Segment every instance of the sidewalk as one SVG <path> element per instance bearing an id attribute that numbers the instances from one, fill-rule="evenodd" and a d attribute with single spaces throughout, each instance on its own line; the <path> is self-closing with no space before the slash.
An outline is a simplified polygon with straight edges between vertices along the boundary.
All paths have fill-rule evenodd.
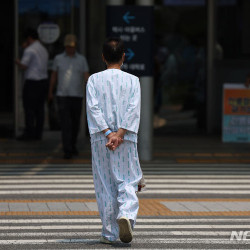
<path id="1" fill-rule="evenodd" d="M 199 135 L 175 135 L 166 135 L 163 137 L 156 133 L 153 146 L 154 150 L 152 163 L 154 162 L 169 163 L 215 163 L 242 164 L 240 163 L 250 164 L 250 144 L 221 143 L 221 138 L 217 136 Z M 69 160 L 62 159 L 63 153 L 62 154 L 61 136 L 60 131 L 53 132 L 48 131 L 44 133 L 44 137 L 42 141 L 23 142 L 17 141 L 14 139 L 0 139 L 0 164 L 39 164 L 44 163 L 57 164 L 72 163 L 77 164 L 90 163 L 91 161 L 90 143 L 87 137 L 84 142 L 83 138 L 79 138 L 78 141 L 79 156 Z"/>
<path id="2" fill-rule="evenodd" d="M 182 198 L 180 199 L 140 199 L 140 205 L 139 216 L 250 216 L 250 199 L 186 199 Z M 67 199 L 53 200 L 49 199 L 47 200 L 0 200 L 0 216 L 12 216 L 45 215 L 99 215 L 96 200 L 92 199 Z"/>

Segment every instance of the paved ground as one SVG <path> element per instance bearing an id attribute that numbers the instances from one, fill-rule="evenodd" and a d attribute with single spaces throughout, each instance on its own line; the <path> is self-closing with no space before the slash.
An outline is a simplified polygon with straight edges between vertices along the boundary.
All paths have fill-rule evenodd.
<path id="1" fill-rule="evenodd" d="M 147 184 L 147 190 L 139 194 L 140 204 L 139 216 L 134 234 L 134 241 L 130 244 L 123 244 L 118 241 L 114 246 L 103 245 L 99 243 L 101 224 L 98 214 L 93 187 L 91 172 L 89 144 L 80 139 L 79 144 L 80 155 L 71 161 L 62 160 L 62 156 L 59 132 L 47 132 L 43 141 L 39 142 L 20 142 L 10 139 L 0 139 L 0 249 L 6 250 L 11 249 L 19 250 L 33 249 L 118 249 L 122 248 L 137 249 L 250 249 L 250 186 L 250 153 L 248 144 L 222 144 L 219 137 L 197 136 L 179 136 L 155 137 L 154 144 L 154 159 L 147 163 L 141 163 Z M 245 236 L 242 240 L 230 240 L 232 231 L 237 231 L 238 237 Z"/>
<path id="2" fill-rule="evenodd" d="M 159 164 L 155 166 L 151 164 L 142 164 L 147 182 L 147 191 L 139 194 L 140 202 L 140 207 L 138 219 L 134 235 L 134 241 L 130 244 L 123 244 L 118 241 L 114 246 L 101 245 L 98 241 L 100 234 L 101 226 L 93 190 L 93 182 L 90 173 L 90 165 L 63 165 L 35 165 L 1 165 L 0 188 L 0 249 L 102 249 L 106 248 L 157 249 L 249 249 L 250 240 L 230 240 L 231 231 L 249 231 L 250 227 L 250 169 L 245 166 L 228 166 L 224 165 L 220 168 L 213 165 L 197 165 L 192 167 L 185 165 Z M 244 174 L 238 172 L 234 168 L 244 168 Z"/>

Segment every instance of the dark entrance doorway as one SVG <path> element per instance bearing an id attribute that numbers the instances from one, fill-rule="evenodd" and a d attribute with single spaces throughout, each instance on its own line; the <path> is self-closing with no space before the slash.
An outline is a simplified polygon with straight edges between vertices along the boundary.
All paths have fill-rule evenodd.
<path id="1" fill-rule="evenodd" d="M 14 129 L 14 67 L 14 19 L 15 21 L 14 12 L 14 1 L 5 1 L 3 4 L 3 8 L 1 8 L 0 23 L 1 36 L 0 43 L 0 52 L 1 56 L 0 65 L 1 78 L 0 91 L 0 137 L 8 137 L 13 135 Z"/>
<path id="2" fill-rule="evenodd" d="M 206 82 L 206 9 L 205 1 L 163 1 L 155 7 L 155 66 L 155 99 L 154 122 L 155 134 L 163 135 L 168 134 L 199 133 L 205 129 L 205 124 L 206 111 L 205 104 L 206 100 L 205 96 Z"/>

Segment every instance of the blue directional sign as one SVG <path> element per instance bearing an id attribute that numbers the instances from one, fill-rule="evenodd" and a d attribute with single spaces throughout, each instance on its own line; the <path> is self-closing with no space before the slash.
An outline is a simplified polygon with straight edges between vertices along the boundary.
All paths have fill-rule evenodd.
<path id="1" fill-rule="evenodd" d="M 128 11 L 124 14 L 123 19 L 127 24 L 130 24 L 130 21 L 136 18 L 134 17 L 136 16 L 131 16 L 129 11 Z"/>
<path id="2" fill-rule="evenodd" d="M 107 36 L 120 37 L 124 42 L 126 48 L 125 52 L 126 56 L 126 59 L 123 65 L 123 70 L 138 76 L 152 76 L 153 72 L 153 41 L 154 37 L 153 30 L 153 7 L 147 6 L 128 6 L 107 6 Z"/>
<path id="3" fill-rule="evenodd" d="M 128 48 L 126 52 L 126 57 L 129 62 L 134 56 L 135 55 L 132 49 Z"/>

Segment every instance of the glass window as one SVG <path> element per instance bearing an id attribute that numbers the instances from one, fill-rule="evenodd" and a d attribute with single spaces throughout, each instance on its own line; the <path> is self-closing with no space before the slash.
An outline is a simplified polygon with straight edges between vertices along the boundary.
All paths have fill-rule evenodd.
<path id="1" fill-rule="evenodd" d="M 41 24 L 45 40 L 43 41 L 49 52 L 51 60 L 57 54 L 63 52 L 63 42 L 64 36 L 68 33 L 75 33 L 79 38 L 79 0 L 19 0 L 19 41 L 22 42 L 23 40 L 23 33 L 25 29 L 29 27 L 37 29 Z M 59 32 L 58 36 L 55 35 Z"/>
<path id="2" fill-rule="evenodd" d="M 73 33 L 79 38 L 79 0 L 18 0 L 19 28 L 19 40 L 20 46 L 19 57 L 21 58 L 23 51 L 26 46 L 24 39 L 24 33 L 27 28 L 37 29 L 39 34 L 40 39 L 47 49 L 49 53 L 49 62 L 48 69 L 52 68 L 54 57 L 64 51 L 64 38 L 66 34 Z M 56 102 L 54 102 L 49 105 L 48 109 L 49 115 L 46 109 L 46 115 L 50 119 L 46 119 L 45 128 L 48 122 L 51 129 L 58 129 L 58 120 L 56 114 Z M 20 107 L 18 111 L 20 121 L 18 126 L 22 127 L 24 123 L 24 116 L 21 94 L 18 100 L 18 106 Z M 21 74 L 20 76 L 20 81 L 22 81 Z"/>
<path id="3" fill-rule="evenodd" d="M 155 97 L 155 112 L 154 127 L 157 128 L 166 123 L 166 127 L 160 130 L 159 134 L 186 131 L 189 129 L 194 132 L 196 128 L 205 126 L 205 81 L 206 77 L 205 73 L 206 49 L 206 7 L 205 2 L 201 0 L 189 1 L 167 1 L 162 1 L 155 5 L 155 75 L 154 79 L 155 85 L 154 93 Z"/>
<path id="4" fill-rule="evenodd" d="M 250 54 L 250 34 L 249 36 L 250 19 L 249 15 L 250 11 L 250 0 L 236 0 L 235 1 L 231 1 L 227 3 L 225 1 L 224 5 L 218 5 L 217 12 L 217 47 L 219 43 L 220 49 L 223 53 L 223 59 L 248 59 Z"/>

